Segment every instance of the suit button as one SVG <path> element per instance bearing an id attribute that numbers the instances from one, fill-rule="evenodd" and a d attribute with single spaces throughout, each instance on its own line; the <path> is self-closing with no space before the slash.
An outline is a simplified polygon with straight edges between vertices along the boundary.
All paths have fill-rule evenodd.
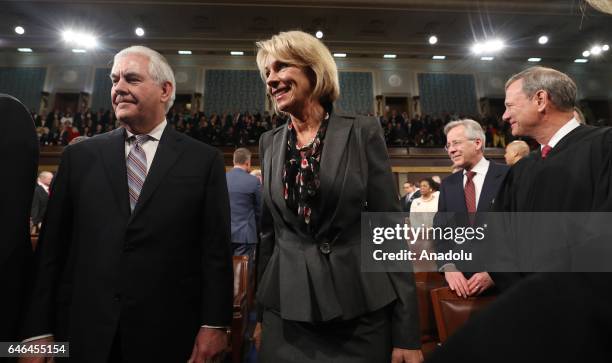
<path id="1" fill-rule="evenodd" d="M 319 245 L 320 252 L 326 255 L 331 253 L 331 247 L 330 243 L 326 242 L 324 242 Z"/>
<path id="2" fill-rule="evenodd" d="M 119 302 L 121 299 L 121 295 L 120 293 L 116 293 L 113 298 L 114 303 L 115 302 Z"/>

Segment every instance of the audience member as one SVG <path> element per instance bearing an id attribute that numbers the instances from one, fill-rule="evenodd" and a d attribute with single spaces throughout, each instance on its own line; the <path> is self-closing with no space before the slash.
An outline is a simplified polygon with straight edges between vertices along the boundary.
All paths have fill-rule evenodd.
<path id="1" fill-rule="evenodd" d="M 506 146 L 504 157 L 507 165 L 512 166 L 521 159 L 529 154 L 530 150 L 528 145 L 525 141 L 519 140 L 515 140 Z"/>
<path id="2" fill-rule="evenodd" d="M 33 229 L 36 233 L 40 229 L 44 216 L 46 212 L 49 195 L 49 189 L 53 179 L 53 174 L 48 171 L 42 171 L 39 175 L 37 180 L 37 184 L 35 188 L 32 202 L 31 219 Z"/>

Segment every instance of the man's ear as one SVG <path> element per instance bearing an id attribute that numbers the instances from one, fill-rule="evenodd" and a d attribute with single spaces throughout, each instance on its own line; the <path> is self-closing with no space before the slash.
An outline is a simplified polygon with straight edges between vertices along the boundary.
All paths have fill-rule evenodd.
<path id="1" fill-rule="evenodd" d="M 172 95 L 174 87 L 171 82 L 166 81 L 161 85 L 162 91 L 161 100 L 163 103 L 167 103 L 170 99 Z"/>
<path id="2" fill-rule="evenodd" d="M 550 101 L 549 95 L 547 91 L 543 90 L 539 90 L 534 94 L 533 99 L 535 103 L 536 103 L 538 112 L 543 112 Z"/>

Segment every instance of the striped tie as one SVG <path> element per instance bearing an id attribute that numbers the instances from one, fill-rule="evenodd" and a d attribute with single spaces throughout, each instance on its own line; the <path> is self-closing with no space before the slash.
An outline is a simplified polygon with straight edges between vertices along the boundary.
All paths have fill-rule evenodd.
<path id="1" fill-rule="evenodd" d="M 150 136 L 145 134 L 146 135 L 135 135 L 130 138 L 132 145 L 127 158 L 127 170 L 130 205 L 131 211 L 133 212 L 137 202 L 147 175 L 147 166 L 146 155 L 141 146 L 148 140 Z"/>

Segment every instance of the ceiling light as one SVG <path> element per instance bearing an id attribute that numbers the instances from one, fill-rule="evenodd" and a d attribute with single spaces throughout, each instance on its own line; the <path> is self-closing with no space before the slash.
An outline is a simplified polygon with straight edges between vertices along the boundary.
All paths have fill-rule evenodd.
<path id="1" fill-rule="evenodd" d="M 347 56 L 347 54 L 345 53 L 334 53 L 333 56 L 339 58 L 346 58 Z"/>
<path id="2" fill-rule="evenodd" d="M 30 53 L 32 52 L 32 49 L 30 48 L 19 48 L 17 49 L 19 52 Z"/>
<path id="3" fill-rule="evenodd" d="M 585 50 L 582 54 L 583 57 L 589 57 L 591 54 L 591 52 L 587 50 Z"/>
<path id="4" fill-rule="evenodd" d="M 528 58 L 528 62 L 540 62 L 541 60 L 541 58 L 535 57 L 531 57 L 533 58 Z"/>
<path id="5" fill-rule="evenodd" d="M 483 43 L 477 42 L 472 47 L 472 52 L 476 54 L 490 54 L 495 53 L 503 49 L 505 45 L 503 41 L 496 39 L 497 40 L 488 41 Z"/>
<path id="6" fill-rule="evenodd" d="M 75 53 L 85 53 L 88 52 L 84 49 L 72 49 L 72 52 Z"/>
<path id="7" fill-rule="evenodd" d="M 601 46 L 597 45 L 595 46 L 593 46 L 590 51 L 592 55 L 597 55 L 601 54 L 602 50 Z"/>
<path id="8" fill-rule="evenodd" d="M 96 37 L 91 34 L 87 33 L 74 31 L 70 29 L 66 29 L 68 30 L 63 31 L 62 36 L 65 42 L 70 43 L 77 46 L 81 48 L 94 48 L 98 45 Z"/>
<path id="9" fill-rule="evenodd" d="M 240 56 L 244 55 L 244 52 L 242 51 L 232 51 L 229 53 L 233 56 Z"/>
<path id="10" fill-rule="evenodd" d="M 494 57 L 490 56 L 484 56 L 479 59 L 486 61 L 490 61 L 494 60 Z"/>
<path id="11" fill-rule="evenodd" d="M 141 27 L 137 27 L 135 30 L 135 34 L 140 37 L 144 36 L 145 32 L 143 28 Z"/>
<path id="12" fill-rule="evenodd" d="M 397 57 L 397 55 L 395 54 L 385 54 L 384 53 L 383 58 L 390 59 L 396 59 Z"/>
<path id="13" fill-rule="evenodd" d="M 538 43 L 544 45 L 542 44 L 547 44 L 549 40 L 548 36 L 544 35 L 543 35 L 538 38 Z"/>
<path id="14" fill-rule="evenodd" d="M 446 56 L 442 55 L 434 55 L 432 58 L 432 59 L 437 60 L 445 60 L 446 58 Z"/>
<path id="15" fill-rule="evenodd" d="M 25 29 L 21 26 L 16 26 L 14 29 L 15 33 L 19 34 L 20 35 L 24 34 L 25 33 Z"/>
<path id="16" fill-rule="evenodd" d="M 574 62 L 577 63 L 586 63 L 589 61 L 586 59 L 578 58 L 580 59 L 575 59 Z"/>
<path id="17" fill-rule="evenodd" d="M 322 31 L 321 30 L 317 30 L 315 34 L 316 38 L 320 39 L 323 38 L 324 35 Z"/>
<path id="18" fill-rule="evenodd" d="M 609 50 L 609 46 L 610 45 L 606 44 L 602 46 L 602 50 L 604 51 L 608 51 Z"/>
<path id="19" fill-rule="evenodd" d="M 438 40 L 437 36 L 433 35 L 431 36 L 430 36 L 428 40 L 429 44 L 433 45 L 437 43 L 438 41 Z"/>
<path id="20" fill-rule="evenodd" d="M 190 50 L 178 50 L 178 54 L 183 55 L 191 55 L 192 53 L 192 51 Z"/>

